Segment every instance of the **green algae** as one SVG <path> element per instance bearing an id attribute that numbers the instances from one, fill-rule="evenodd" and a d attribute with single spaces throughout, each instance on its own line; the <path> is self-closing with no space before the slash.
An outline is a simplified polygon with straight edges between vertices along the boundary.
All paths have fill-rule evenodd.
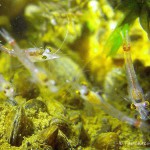
<path id="1" fill-rule="evenodd" d="M 145 149 L 144 141 L 148 145 L 149 139 L 148 133 L 144 138 L 142 132 L 138 129 L 130 126 L 108 115 L 100 107 L 83 100 L 78 93 L 79 87 L 82 82 L 86 83 L 89 87 L 105 93 L 107 97 L 107 101 L 116 108 L 134 118 L 135 112 L 129 108 L 129 103 L 121 99 L 122 95 L 127 95 L 127 85 L 125 81 L 125 73 L 121 69 L 121 73 L 111 70 L 117 70 L 118 68 L 115 63 L 117 60 L 123 60 L 122 55 L 118 58 L 106 59 L 104 52 L 104 44 L 111 31 L 109 27 L 113 22 L 117 22 L 121 12 L 114 13 L 113 9 L 106 0 L 93 1 L 71 1 L 68 9 L 67 1 L 62 2 L 56 1 L 47 1 L 44 3 L 40 2 L 36 4 L 28 5 L 24 5 L 25 10 L 23 14 L 27 21 L 28 27 L 22 39 L 17 39 L 17 41 L 23 48 L 31 47 L 30 42 L 43 47 L 51 47 L 53 52 L 61 47 L 59 52 L 60 58 L 44 62 L 37 62 L 36 65 L 43 68 L 50 78 L 54 79 L 60 90 L 54 93 L 44 87 L 40 87 L 25 68 L 14 58 L 2 53 L 0 55 L 0 71 L 6 79 L 11 82 L 16 91 L 15 99 L 18 105 L 13 106 L 2 91 L 0 95 L 1 102 L 0 103 L 0 149 L 12 149 L 16 150 L 33 149 L 59 149 L 57 150 L 72 149 L 94 150 L 101 149 L 128 149 L 132 147 L 134 149 Z M 12 144 L 7 140 L 10 136 L 8 133 L 15 129 L 10 125 L 14 121 L 19 122 L 13 116 L 17 115 L 16 111 L 20 106 L 24 111 L 23 117 L 28 118 L 32 123 L 33 127 L 27 128 L 28 132 L 33 131 L 29 134 L 21 133 L 24 139 L 19 139 L 22 145 Z M 148 78 L 146 74 L 144 63 L 137 74 L 141 74 L 140 81 L 143 81 L 142 85 L 146 91 L 149 87 Z M 148 45 L 142 32 L 139 33 L 141 38 L 133 42 L 133 48 L 138 48 L 140 43 Z M 115 96 L 115 89 L 117 89 L 120 97 Z M 140 52 L 142 57 L 147 49 Z M 137 32 L 139 29 L 136 24 L 134 28 Z M 131 33 L 137 37 L 135 33 L 131 28 Z M 34 12 L 29 11 L 34 7 Z M 137 56 L 136 51 L 133 55 Z M 20 126 L 26 127 L 26 124 Z M 16 38 L 19 36 L 15 33 Z M 13 112 L 12 116 L 8 115 Z M 122 62 L 118 67 L 122 66 Z M 108 13 L 108 8 L 111 13 Z M 61 46 L 63 40 L 64 44 Z M 143 61 L 146 62 L 148 58 Z"/>

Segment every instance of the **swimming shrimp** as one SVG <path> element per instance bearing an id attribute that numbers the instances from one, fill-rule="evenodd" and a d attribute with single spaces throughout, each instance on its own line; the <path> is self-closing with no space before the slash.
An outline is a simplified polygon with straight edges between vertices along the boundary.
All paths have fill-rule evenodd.
<path id="1" fill-rule="evenodd" d="M 120 120 L 121 121 L 122 121 L 129 124 L 141 129 L 141 130 L 145 132 L 149 132 L 150 131 L 150 127 L 149 124 L 141 120 L 136 120 L 138 119 L 131 118 L 127 116 L 120 111 L 115 108 L 104 100 L 102 96 L 101 96 L 96 92 L 93 91 L 88 88 L 86 84 L 82 84 L 77 92 L 78 93 L 79 93 L 82 98 L 87 101 L 94 105 L 98 106 L 103 109 L 103 111 L 112 116 Z"/>
<path id="2" fill-rule="evenodd" d="M 119 119 L 120 120 L 134 126 L 139 128 L 143 131 L 145 132 L 149 132 L 150 131 L 150 127 L 148 123 L 146 121 L 150 119 L 149 112 L 149 102 L 145 100 L 145 97 L 142 89 L 138 81 L 133 65 L 130 52 L 130 47 L 128 39 L 126 39 L 124 45 L 123 44 L 124 55 L 126 70 L 127 74 L 126 74 L 128 82 L 129 90 L 129 95 L 131 99 L 132 103 L 131 106 L 135 108 L 139 114 L 141 119 L 140 120 L 138 119 L 131 118 L 127 116 L 120 111 L 115 108 L 104 100 L 102 96 L 95 92 L 89 89 L 88 88 L 86 84 L 82 84 L 79 88 L 79 90 L 77 91 L 83 99 L 93 104 L 97 105 L 101 108 L 107 113 L 112 116 Z"/>
<path id="3" fill-rule="evenodd" d="M 8 51 L 7 49 L 7 53 L 11 54 L 17 57 L 20 62 L 26 67 L 36 81 L 41 85 L 45 87 L 47 87 L 51 90 L 49 91 L 56 92 L 58 90 L 56 86 L 55 85 L 55 81 L 53 79 L 49 79 L 49 78 L 45 72 L 46 71 L 44 71 L 40 68 L 34 65 L 34 63 L 28 58 L 30 57 L 27 57 L 26 53 L 19 47 L 15 40 L 15 39 L 12 38 L 6 30 L 2 29 L 0 32 L 0 34 L 13 48 L 13 54 L 12 52 L 8 52 Z M 6 48 L 5 50 L 3 46 L 0 47 L 1 50 L 6 52 Z"/>
<path id="4" fill-rule="evenodd" d="M 29 48 L 24 50 L 23 50 L 30 61 L 35 62 L 40 62 L 49 60 L 59 58 L 59 55 L 55 54 L 57 53 L 52 53 L 49 48 L 44 49 L 44 50 L 41 48 Z M 1 44 L 0 45 L 0 50 L 6 53 L 7 53 L 12 56 L 17 57 L 13 49 L 11 50 L 7 48 Z"/>
<path id="5" fill-rule="evenodd" d="M 138 81 L 134 68 L 131 57 L 130 47 L 128 37 L 124 37 L 126 38 L 125 40 L 125 44 L 123 46 L 124 55 L 126 71 L 127 80 L 128 80 L 129 95 L 132 102 L 131 106 L 133 109 L 133 107 L 137 110 L 139 114 L 141 119 L 143 120 L 147 120 L 150 119 L 148 107 L 149 107 L 149 102 L 145 100 L 145 97 L 142 89 Z"/>

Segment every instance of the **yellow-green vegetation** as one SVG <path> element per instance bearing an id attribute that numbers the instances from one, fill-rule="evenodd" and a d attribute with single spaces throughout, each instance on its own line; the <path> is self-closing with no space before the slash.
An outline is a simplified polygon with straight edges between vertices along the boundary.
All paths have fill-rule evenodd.
<path id="1" fill-rule="evenodd" d="M 10 22 L 11 19 L 21 14 L 24 10 L 24 9 L 28 3 L 34 3 L 38 0 L 12 0 L 14 1 L 9 0 L 3 1 L 5 0 L 0 0 L 0 7 L 1 5 L 0 14 L 0 25 L 3 26 L 1 25 L 9 26 Z"/>
<path id="2" fill-rule="evenodd" d="M 149 133 L 144 133 L 139 129 L 122 122 L 115 118 L 109 115 L 108 109 L 102 111 L 101 106 L 92 104 L 92 100 L 86 101 L 81 97 L 79 91 L 81 84 L 85 84 L 91 89 L 104 95 L 106 101 L 120 111 L 133 118 L 138 118 L 135 111 L 130 110 L 130 101 L 123 99 L 128 99 L 126 75 L 123 66 L 124 61 L 123 56 L 123 52 L 119 46 L 124 42 L 117 35 L 112 43 L 108 40 L 113 31 L 124 15 L 126 19 L 130 13 L 125 13 L 115 9 L 118 4 L 123 1 L 119 0 L 112 1 L 110 0 L 43 0 L 19 0 L 0 0 L 0 26 L 7 29 L 10 34 L 14 36 L 19 46 L 23 49 L 27 49 L 31 47 L 39 47 L 44 49 L 48 48 L 51 52 L 59 55 L 59 58 L 41 62 L 35 62 L 34 64 L 45 72 L 49 79 L 53 79 L 58 88 L 58 92 L 52 92 L 46 87 L 40 86 L 26 68 L 16 58 L 0 51 L 0 73 L 12 86 L 14 90 L 14 95 L 13 99 L 6 95 L 6 91 L 9 87 L 3 89 L 3 83 L 0 84 L 0 150 L 57 150 L 110 150 L 145 149 L 150 146 L 150 140 Z M 134 60 L 137 59 L 134 63 L 139 81 L 143 88 L 144 92 L 148 92 L 150 86 L 149 83 L 150 62 L 149 55 L 149 43 L 147 35 L 140 25 L 139 21 L 134 19 L 137 17 L 133 15 L 132 26 L 129 22 L 130 28 L 129 34 L 131 41 L 131 52 Z M 107 58 L 109 46 L 118 44 L 118 40 L 120 45 L 112 49 L 112 53 L 117 52 L 117 54 Z M 26 25 L 22 33 L 22 28 L 16 17 Z M 131 8 L 139 6 L 140 1 L 136 0 L 134 4 Z M 10 48 L 9 44 L 4 42 L 1 37 L 1 43 Z M 148 3 L 142 3 L 143 9 L 148 7 Z M 149 30 L 146 25 L 142 25 L 147 33 Z M 121 31 L 124 26 L 119 27 L 115 30 Z M 19 24 L 16 29 L 14 22 Z M 121 3 L 120 8 L 126 3 Z M 130 19 L 128 20 L 124 19 L 126 24 Z M 142 11 L 141 15 L 145 15 Z"/>

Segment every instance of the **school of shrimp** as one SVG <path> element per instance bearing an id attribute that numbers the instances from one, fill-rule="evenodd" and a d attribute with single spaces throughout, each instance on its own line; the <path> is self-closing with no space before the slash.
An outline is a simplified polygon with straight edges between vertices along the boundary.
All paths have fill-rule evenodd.
<path id="1" fill-rule="evenodd" d="M 71 93 L 74 92 L 73 96 L 74 95 L 92 104 L 93 106 L 96 105 L 102 109 L 106 113 L 126 123 L 141 129 L 141 131 L 145 133 L 150 131 L 150 127 L 148 122 L 150 118 L 149 113 L 149 102 L 145 98 L 143 91 L 137 79 L 136 72 L 135 74 L 133 63 L 131 57 L 130 45 L 127 41 L 123 47 L 125 63 L 125 67 L 128 84 L 128 93 L 130 98 L 131 108 L 134 108 L 138 114 L 138 118 L 132 118 L 127 115 L 111 105 L 104 99 L 103 95 L 99 94 L 98 92 L 91 89 L 89 84 L 81 69 L 77 66 L 72 63 L 70 59 L 60 55 L 57 53 L 53 53 L 48 49 L 43 50 L 40 48 L 31 48 L 24 50 L 19 47 L 14 38 L 10 36 L 10 35 L 5 29 L 1 29 L 0 34 L 13 49 L 9 49 L 1 43 L 0 48 L 1 52 L 7 53 L 10 57 L 15 57 L 24 67 L 29 73 L 31 78 L 36 85 L 38 89 L 43 90 L 44 88 L 46 92 L 52 94 L 57 99 L 64 95 L 58 95 L 64 90 L 62 90 L 65 85 L 68 89 L 66 90 Z M 0 91 L 4 92 L 4 93 L 8 100 L 10 104 L 18 107 L 17 110 L 18 115 L 14 116 L 19 120 L 13 120 L 14 127 L 15 126 L 17 131 L 12 131 L 8 138 L 8 142 L 12 145 L 21 145 L 17 142 L 19 131 L 19 126 L 21 118 L 24 113 L 23 107 L 19 105 L 15 98 L 18 93 L 16 91 L 14 85 L 1 74 L 0 75 L 0 80 L 1 84 Z M 58 134 L 58 127 L 53 127 L 53 134 Z M 47 70 L 41 65 L 37 65 L 41 62 L 45 62 L 47 66 L 46 65 Z M 66 145 L 73 149 L 73 146 L 66 140 Z M 64 65 L 63 67 L 59 69 L 55 67 L 60 64 Z M 31 127 L 30 121 L 28 121 L 28 127 Z M 29 132 L 28 136 L 33 134 Z M 64 73 L 67 68 L 68 72 Z M 51 65 L 47 65 L 49 61 Z M 37 94 L 35 97 L 33 96 L 32 98 L 36 98 Z M 15 125 L 15 121 L 18 123 Z M 53 142 L 49 142 L 50 145 Z M 55 72 L 56 76 L 53 75 Z M 64 63 L 69 63 L 67 64 L 62 64 Z M 67 138 L 65 136 L 65 141 Z M 65 65 L 67 65 L 66 69 Z M 67 95 L 65 92 L 65 96 Z"/>

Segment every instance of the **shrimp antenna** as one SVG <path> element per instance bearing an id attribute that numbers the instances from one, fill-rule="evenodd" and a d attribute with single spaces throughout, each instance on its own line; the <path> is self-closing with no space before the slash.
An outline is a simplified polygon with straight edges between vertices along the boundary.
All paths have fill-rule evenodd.
<path id="1" fill-rule="evenodd" d="M 29 42 L 29 44 L 35 48 L 37 48 L 37 44 L 34 42 Z"/>
<path id="2" fill-rule="evenodd" d="M 68 31 L 69 19 L 68 14 L 67 16 L 67 31 L 66 31 L 64 39 L 60 46 L 56 51 L 54 54 L 55 54 L 61 50 L 66 40 L 68 35 Z"/>

